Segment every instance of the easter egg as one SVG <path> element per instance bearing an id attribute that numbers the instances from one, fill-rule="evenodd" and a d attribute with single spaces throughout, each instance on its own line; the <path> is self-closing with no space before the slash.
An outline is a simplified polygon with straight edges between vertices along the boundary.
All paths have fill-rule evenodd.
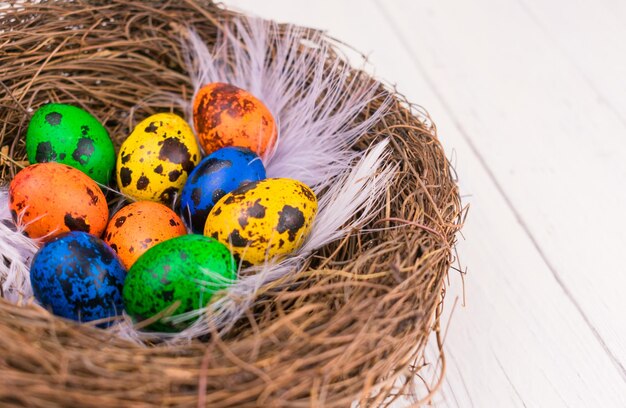
<path id="1" fill-rule="evenodd" d="M 171 307 L 176 307 L 169 315 L 173 316 L 205 307 L 216 292 L 226 288 L 236 279 L 236 267 L 231 254 L 225 246 L 213 239 L 199 235 L 186 235 L 168 240 L 153 247 L 140 257 L 130 269 L 126 278 L 123 291 L 124 304 L 128 313 L 139 321 L 149 318 Z M 188 326 L 191 322 L 174 323 L 165 317 L 150 325 L 150 329 L 161 331 L 178 331 Z M 178 302 L 178 307 L 172 306 Z"/>
<path id="2" fill-rule="evenodd" d="M 206 220 L 204 234 L 218 240 L 230 248 L 237 261 L 241 262 L 243 267 L 262 263 L 273 258 L 281 258 L 299 248 L 310 231 L 317 209 L 317 200 L 313 191 L 307 186 L 299 181 L 283 178 L 271 178 L 245 185 L 224 196 L 213 208 Z"/>
<path id="3" fill-rule="evenodd" d="M 139 123 L 127 139 L 122 144 L 117 160 L 117 182 L 121 192 L 137 200 L 144 200 L 161 202 L 167 205 L 171 205 L 183 186 L 189 174 L 200 160 L 201 154 L 195 138 L 190 127 L 180 116 L 170 113 L 160 113 L 151 116 Z"/>
<path id="4" fill-rule="evenodd" d="M 115 156 L 114 147 L 107 131 L 95 117 L 81 108 L 72 105 L 52 103 L 41 106 L 33 115 L 28 126 L 26 138 L 26 148 L 28 159 L 31 164 L 49 162 L 57 162 L 69 165 L 85 173 L 95 181 L 104 185 L 108 184 L 115 165 Z"/>
<path id="5" fill-rule="evenodd" d="M 105 229 L 108 219 L 109 213 L 106 200 L 99 186 L 89 177 L 75 168 L 59 163 L 49 162 L 29 166 L 19 172 L 12 181 L 9 188 L 9 205 L 15 224 L 24 228 L 25 234 L 32 238 L 42 238 L 48 240 L 59 234 L 70 231 L 81 231 L 100 236 Z"/>
<path id="6" fill-rule="evenodd" d="M 261 101 L 245 90 L 226 83 L 210 83 L 199 90 L 195 97 L 193 107 L 193 117 L 195 129 L 200 143 L 205 153 L 209 154 L 223 147 L 230 146 L 236 146 L 247 147 L 261 156 L 272 149 L 277 137 L 277 128 L 273 117 L 269 110 Z"/>
<path id="7" fill-rule="evenodd" d="M 123 308 L 122 291 L 126 272 L 113 250 L 97 237 L 83 232 L 68 232 L 43 245 L 33 258 L 30 270 L 30 277 L 35 297 L 40 304 L 49 309 L 56 315 L 69 319 L 84 322 L 107 318 L 121 314 Z"/>
<path id="8" fill-rule="evenodd" d="M 139 201 L 126 206 L 119 210 L 110 220 L 103 235 L 104 241 L 114 249 L 120 258 L 123 264 L 128 270 L 137 259 L 150 248 L 161 242 L 188 233 L 182 221 L 175 212 L 163 204 L 147 201 Z"/>
<path id="9" fill-rule="evenodd" d="M 196 168 L 191 173 L 182 191 L 180 213 L 187 226 L 196 233 L 202 234 L 207 216 L 217 201 L 226 194 L 249 182 L 263 180 L 266 176 L 265 169 L 259 157 L 247 148 L 235 147 L 225 147 L 204 158 Z"/>

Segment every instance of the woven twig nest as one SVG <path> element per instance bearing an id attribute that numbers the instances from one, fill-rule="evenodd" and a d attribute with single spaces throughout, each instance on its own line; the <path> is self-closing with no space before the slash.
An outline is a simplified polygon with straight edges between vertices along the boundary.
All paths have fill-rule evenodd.
<path id="1" fill-rule="evenodd" d="M 115 336 L 108 331 L 59 319 L 26 299 L 18 306 L 0 298 L 0 404 L 39 406 L 305 406 L 349 406 L 353 400 L 372 407 L 391 403 L 398 395 L 410 393 L 411 383 L 426 363 L 423 349 L 431 333 L 439 334 L 439 310 L 444 294 L 444 280 L 453 260 L 453 248 L 463 213 L 456 183 L 434 129 L 427 116 L 379 83 L 379 97 L 358 115 L 361 121 L 391 98 L 391 105 L 382 120 L 360 138 L 355 148 L 362 149 L 388 137 L 392 153 L 388 158 L 398 168 L 374 219 L 345 238 L 316 251 L 290 280 L 274 282 L 259 290 L 254 304 L 227 334 L 205 336 L 185 344 L 160 344 L 138 345 Z M 180 27 L 191 25 L 208 45 L 213 44 L 221 27 L 236 15 L 212 4 L 190 1 L 137 2 L 115 1 L 21 3 L 0 16 L 0 111 L 1 185 L 7 184 L 25 162 L 24 134 L 33 108 L 50 101 L 69 103 L 83 107 L 103 122 L 118 145 L 132 127 L 131 111 L 138 117 L 174 108 L 154 93 L 178 95 L 186 101 L 194 94 L 180 47 Z M 356 81 L 374 81 L 364 73 L 352 71 Z M 329 60 L 343 61 L 338 53 L 327 56 Z"/>

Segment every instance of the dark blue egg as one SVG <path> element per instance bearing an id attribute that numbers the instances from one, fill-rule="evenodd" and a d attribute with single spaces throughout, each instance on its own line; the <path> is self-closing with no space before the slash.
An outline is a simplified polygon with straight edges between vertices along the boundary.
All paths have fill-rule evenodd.
<path id="1" fill-rule="evenodd" d="M 195 233 L 202 234 L 204 230 L 205 222 L 210 211 L 221 197 L 243 185 L 248 183 L 265 179 L 266 175 L 265 169 L 261 160 L 256 154 L 247 148 L 235 147 L 225 147 L 214 152 L 202 160 L 194 169 L 189 176 L 181 194 L 181 205 L 180 209 L 181 215 L 187 226 Z"/>
<path id="2" fill-rule="evenodd" d="M 126 272 L 114 251 L 103 241 L 89 233 L 75 231 L 63 234 L 47 243 L 36 253 L 31 265 L 30 276 L 34 294 L 39 303 L 50 310 L 56 315 L 73 320 L 84 322 L 106 318 L 121 314 L 123 307 L 122 291 Z"/>

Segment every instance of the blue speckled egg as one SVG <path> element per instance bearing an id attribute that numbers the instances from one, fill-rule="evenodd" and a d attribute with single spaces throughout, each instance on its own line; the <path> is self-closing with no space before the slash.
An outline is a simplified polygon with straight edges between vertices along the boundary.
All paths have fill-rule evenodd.
<path id="1" fill-rule="evenodd" d="M 30 276 L 34 294 L 39 303 L 50 310 L 56 315 L 77 321 L 86 322 L 110 317 L 120 314 L 123 309 L 122 291 L 126 272 L 114 251 L 100 239 L 87 233 L 75 231 L 63 234 L 46 244 L 36 253 L 31 265 Z"/>
<path id="2" fill-rule="evenodd" d="M 191 173 L 182 191 L 180 212 L 183 219 L 188 227 L 195 233 L 203 234 L 206 218 L 213 207 L 221 197 L 245 184 L 266 179 L 265 169 L 261 160 L 256 154 L 247 148 L 237 147 L 226 147 L 216 151 L 203 159 Z"/>

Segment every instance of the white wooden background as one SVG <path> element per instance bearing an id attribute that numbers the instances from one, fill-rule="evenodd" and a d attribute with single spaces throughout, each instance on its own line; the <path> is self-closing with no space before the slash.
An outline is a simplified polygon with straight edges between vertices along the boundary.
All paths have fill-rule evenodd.
<path id="1" fill-rule="evenodd" d="M 446 322 L 450 322 L 445 345 L 448 367 L 445 383 L 432 403 L 442 407 L 626 407 L 626 268 L 621 260 L 626 242 L 626 2 L 618 0 L 264 0 L 227 0 L 226 4 L 259 16 L 323 29 L 368 55 L 372 73 L 393 84 L 412 101 L 426 107 L 438 126 L 439 136 L 458 171 L 464 200 L 471 208 L 459 247 L 462 264 L 468 268 L 465 284 L 466 305 L 462 304 L 460 274 L 452 272 Z M 450 320 L 449 315 L 455 298 L 459 300 Z"/>

